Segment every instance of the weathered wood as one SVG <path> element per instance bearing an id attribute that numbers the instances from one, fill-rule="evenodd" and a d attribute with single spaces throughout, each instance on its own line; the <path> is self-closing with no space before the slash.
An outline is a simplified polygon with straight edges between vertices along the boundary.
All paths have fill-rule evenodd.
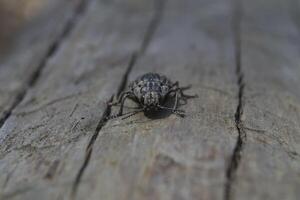
<path id="1" fill-rule="evenodd" d="M 79 9 L 82 5 L 79 0 L 71 1 L 64 1 L 54 0 L 56 1 L 51 1 L 47 4 L 47 8 L 44 8 L 44 13 L 40 15 L 38 19 L 34 20 L 22 31 L 22 35 L 15 43 L 15 45 L 10 54 L 6 59 L 1 58 L 0 71 L 0 128 L 3 124 L 3 123 L 10 114 L 11 110 L 21 101 L 27 89 L 35 80 L 39 72 L 43 67 L 47 59 L 54 53 L 56 48 L 68 31 L 72 26 L 73 20 L 75 20 Z"/>
<path id="2" fill-rule="evenodd" d="M 106 102 L 112 94 L 116 92 L 133 53 L 137 51 L 142 44 L 144 35 L 152 16 L 153 8 L 153 1 L 133 2 L 116 1 L 112 2 L 92 1 L 85 16 L 81 19 L 72 34 L 48 61 L 36 83 L 27 93 L 22 103 L 18 105 L 1 129 L 0 168 L 1 173 L 0 180 L 2 186 L 0 198 L 27 199 L 68 199 L 77 174 L 84 160 L 86 146 L 97 125 L 106 106 Z"/>
<path id="3" fill-rule="evenodd" d="M 28 29 L 28 34 L 20 38 L 21 44 L 0 68 L 0 117 L 3 122 L 0 127 L 0 199 L 102 199 L 106 200 L 115 199 L 265 199 L 299 199 L 299 125 L 299 72 L 299 10 L 299 3 L 295 0 L 240 1 L 222 0 L 138 0 L 118 0 L 110 1 L 90 0 L 85 13 L 78 18 L 82 5 L 75 1 L 63 2 L 57 11 L 45 14 L 43 30 L 38 22 Z M 200 95 L 179 108 L 187 111 L 186 119 L 166 113 L 149 119 L 141 113 L 125 120 L 118 119 L 106 121 L 110 108 L 106 103 L 112 95 L 123 91 L 129 80 L 149 71 L 165 74 L 182 85 L 194 85 L 187 93 Z M 119 107 L 113 107 L 112 112 L 117 112 Z M 135 106 L 129 100 L 127 106 Z M 132 110 L 126 106 L 125 113 Z"/>
<path id="4" fill-rule="evenodd" d="M 300 142 L 300 117 L 299 113 L 300 105 L 300 89 L 299 28 L 297 24 L 299 14 L 299 6 L 296 1 L 282 1 L 278 0 L 266 1 L 256 0 L 252 1 L 242 0 L 241 19 L 241 27 L 240 31 L 241 39 L 241 64 L 244 75 L 245 88 L 244 95 L 244 113 L 242 119 L 247 138 L 243 141 L 242 153 L 232 196 L 233 199 L 300 199 Z"/>
<path id="5" fill-rule="evenodd" d="M 205 1 L 191 0 L 183 2 L 179 0 L 166 2 L 162 20 L 144 55 L 138 59 L 129 78 L 131 80 L 144 73 L 150 71 L 166 74 L 174 81 L 179 80 L 182 85 L 194 84 L 189 94 L 198 93 L 199 98 L 188 101 L 187 105 L 181 107 L 189 114 L 183 119 L 174 115 L 149 120 L 142 113 L 126 120 L 112 120 L 102 129 L 98 138 L 93 146 L 93 151 L 89 166 L 87 168 L 77 194 L 78 199 L 182 199 L 222 199 L 224 195 L 224 187 L 226 180 L 226 169 L 235 145 L 237 134 L 234 121 L 234 115 L 237 104 L 236 94 L 237 90 L 236 82 L 233 37 L 231 29 L 231 4 L 227 1 Z"/>

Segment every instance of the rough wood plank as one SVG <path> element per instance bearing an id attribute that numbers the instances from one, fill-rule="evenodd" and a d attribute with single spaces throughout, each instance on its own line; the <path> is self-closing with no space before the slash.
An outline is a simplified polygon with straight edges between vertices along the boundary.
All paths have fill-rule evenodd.
<path id="1" fill-rule="evenodd" d="M 300 199 L 300 125 L 300 102 L 299 33 L 299 18 L 294 16 L 299 16 L 299 5 L 297 1 L 290 0 L 286 1 L 277 0 L 267 1 L 253 0 L 255 1 L 247 1 L 242 1 L 241 24 L 240 36 L 241 40 L 241 65 L 244 75 L 245 89 L 243 97 L 244 105 L 244 112 L 242 118 L 243 127 L 247 137 L 243 139 L 242 145 L 241 158 L 236 174 L 236 179 L 233 183 L 233 192 L 230 199 Z"/>
<path id="2" fill-rule="evenodd" d="M 20 58 L 20 71 L 11 70 L 0 73 L 0 82 L 9 80 L 11 85 L 1 84 L 13 88 L 11 92 L 1 94 L 4 103 L 10 98 L 18 100 L 4 109 L 10 111 L 23 99 L 3 125 L 0 131 L 0 199 L 67 199 L 71 197 L 79 199 L 247 199 L 299 199 L 299 118 L 299 46 L 299 24 L 297 20 L 299 4 L 296 0 L 245 1 L 234 16 L 231 1 L 227 0 L 202 1 L 192 0 L 184 1 L 176 0 L 168 1 L 163 10 L 163 21 L 159 24 L 162 1 L 153 9 L 153 1 L 95 1 L 90 4 L 87 14 L 52 58 L 51 50 L 42 62 L 31 61 L 35 53 L 23 58 L 16 54 L 14 56 Z M 150 120 L 141 114 L 124 121 L 112 120 L 98 132 L 96 127 L 107 107 L 105 103 L 111 94 L 122 91 L 128 79 L 132 80 L 138 75 L 149 71 L 162 72 L 183 85 L 194 84 L 189 93 L 198 93 L 200 98 L 190 100 L 187 105 L 182 106 L 189 114 L 184 120 L 173 115 Z M 40 50 L 50 41 L 46 41 L 35 49 L 40 59 L 48 52 Z M 33 62 L 29 71 L 22 62 Z M 40 67 L 37 63 L 47 66 L 38 77 Z M 19 71 L 22 78 L 13 86 Z M 69 196 L 73 187 L 76 196 Z M 18 94 L 25 95 L 25 99 L 17 98 Z M 28 85 L 34 86 L 27 91 Z"/>
<path id="3" fill-rule="evenodd" d="M 174 80 L 179 80 L 182 85 L 193 84 L 193 88 L 188 93 L 199 93 L 199 98 L 191 100 L 183 107 L 189 115 L 183 119 L 173 115 L 157 119 L 148 119 L 142 113 L 126 120 L 112 120 L 102 129 L 93 147 L 93 152 L 89 163 L 78 191 L 78 199 L 86 198 L 91 199 L 172 199 L 223 199 L 226 180 L 226 173 L 236 141 L 237 135 L 234 119 L 237 103 L 236 95 L 238 90 L 236 82 L 234 45 L 231 25 L 232 11 L 230 1 L 205 1 L 191 0 L 185 1 L 173 0 L 166 3 L 162 21 L 144 56 L 140 57 L 129 76 L 130 81 L 138 75 L 151 71 L 166 74 Z"/>
<path id="4" fill-rule="evenodd" d="M 21 104 L 17 106 L 0 131 L 1 140 L 0 157 L 0 199 L 69 199 L 71 188 L 73 187 L 76 176 L 84 160 L 86 147 L 106 107 L 106 102 L 112 93 L 116 93 L 120 86 L 121 80 L 134 53 L 140 50 L 146 33 L 153 14 L 153 1 L 125 1 L 121 0 L 112 2 L 102 1 L 91 1 L 86 14 L 79 22 L 69 38 L 65 40 L 60 49 L 48 60 L 47 64 L 36 83 L 27 93 Z"/>
<path id="5" fill-rule="evenodd" d="M 21 34 L 15 43 L 13 50 L 11 50 L 10 55 L 4 58 L 1 58 L 0 71 L 0 127 L 1 127 L 10 114 L 13 109 L 23 98 L 27 90 L 35 81 L 48 58 L 52 56 L 60 42 L 62 41 L 72 27 L 77 17 L 80 13 L 84 5 L 82 0 L 68 1 L 60 1 L 56 0 L 54 1 L 50 1 L 47 5 L 48 7 L 44 9 L 44 13 L 42 14 L 35 20 L 30 23 Z"/>

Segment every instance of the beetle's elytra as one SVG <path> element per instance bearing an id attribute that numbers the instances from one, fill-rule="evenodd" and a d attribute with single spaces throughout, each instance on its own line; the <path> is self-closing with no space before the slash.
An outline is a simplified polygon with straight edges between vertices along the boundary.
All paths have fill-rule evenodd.
<path id="1" fill-rule="evenodd" d="M 192 96 L 184 94 L 183 91 L 190 88 L 190 86 L 184 87 L 179 87 L 179 81 L 174 82 L 170 81 L 166 76 L 155 73 L 146 73 L 130 83 L 127 91 L 122 92 L 116 103 L 110 104 L 113 105 L 120 104 L 120 109 L 117 115 L 114 115 L 108 118 L 113 118 L 123 116 L 123 109 L 125 101 L 129 98 L 138 104 L 137 110 L 129 113 L 126 113 L 127 117 L 126 118 L 135 114 L 142 111 L 149 111 L 168 110 L 180 116 L 184 117 L 184 111 L 177 109 L 178 103 L 179 98 L 189 98 L 196 97 L 196 95 Z M 173 107 L 171 108 L 164 106 L 167 99 L 172 97 L 176 99 Z"/>

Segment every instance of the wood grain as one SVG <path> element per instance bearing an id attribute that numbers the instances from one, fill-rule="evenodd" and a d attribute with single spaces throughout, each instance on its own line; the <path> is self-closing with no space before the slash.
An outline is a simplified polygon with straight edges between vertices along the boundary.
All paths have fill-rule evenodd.
<path id="1" fill-rule="evenodd" d="M 0 199 L 30 200 L 35 199 L 155 200 L 274 199 L 299 199 L 300 176 L 299 113 L 300 104 L 299 81 L 299 42 L 300 24 L 298 19 L 300 5 L 297 0 L 248 1 L 244 0 L 168 0 L 90 0 L 53 3 L 56 12 L 50 10 L 21 36 L 19 44 L 0 68 Z M 148 72 L 162 73 L 183 86 L 193 84 L 186 94 L 198 94 L 198 98 L 190 99 L 179 107 L 187 112 L 185 119 L 166 112 L 155 115 L 138 114 L 124 120 L 120 119 L 106 120 L 107 115 L 118 113 L 119 106 L 110 107 L 107 103 L 113 94 L 118 94 L 127 89 L 128 83 L 138 76 Z M 136 104 L 128 100 L 124 113 L 130 112 Z"/>
<path id="2" fill-rule="evenodd" d="M 153 10 L 152 6 L 153 2 L 146 1 L 141 4 L 137 2 L 116 1 L 112 3 L 100 1 L 91 1 L 86 12 L 69 36 L 55 53 L 47 62 L 45 67 L 33 86 L 28 90 L 23 100 L 14 110 L 1 129 L 0 167 L 1 173 L 0 177 L 1 189 L 1 199 L 68 199 L 77 174 L 85 157 L 85 151 L 88 141 L 93 133 L 111 95 L 116 92 L 132 56 L 140 47 L 143 41 L 144 35 L 151 20 Z"/>
<path id="3" fill-rule="evenodd" d="M 170 1 L 166 2 L 162 20 L 144 55 L 139 58 L 128 79 L 133 80 L 139 75 L 150 71 L 164 74 L 183 85 L 194 84 L 188 94 L 199 94 L 199 98 L 190 100 L 187 105 L 180 107 L 188 113 L 186 118 L 182 119 L 174 115 L 160 116 L 153 119 L 146 118 L 142 113 L 126 120 L 112 120 L 102 129 L 99 136 L 94 145 L 93 152 L 89 166 L 84 175 L 82 184 L 78 192 L 78 199 L 201 199 L 222 199 L 224 195 L 224 185 L 226 181 L 226 168 L 235 144 L 237 133 L 235 128 L 234 115 L 237 104 L 236 94 L 237 90 L 233 41 L 233 35 L 231 29 L 231 5 L 224 1 L 201 1 L 192 0 L 184 2 L 176 1 Z"/>
<path id="4" fill-rule="evenodd" d="M 9 116 L 14 108 L 23 98 L 28 88 L 33 85 L 37 77 L 47 61 L 55 52 L 56 49 L 60 44 L 71 28 L 73 23 L 76 19 L 77 15 L 79 15 L 82 5 L 80 1 L 77 0 L 73 1 L 52 1 L 38 19 L 33 20 L 20 34 L 20 36 L 16 40 L 13 48 L 8 56 L 4 58 L 1 58 L 0 69 L 0 90 L 1 94 L 0 99 L 0 128 Z"/>
<path id="5" fill-rule="evenodd" d="M 299 199 L 300 195 L 299 191 L 300 183 L 300 151 L 299 110 L 300 106 L 299 79 L 300 72 L 299 63 L 299 28 L 295 20 L 300 20 L 292 17 L 298 13 L 296 1 L 258 1 L 242 1 L 241 31 L 241 62 L 245 85 L 244 98 L 244 111 L 242 119 L 247 138 L 244 142 L 240 165 L 237 171 L 237 175 L 232 197 L 234 199 Z"/>

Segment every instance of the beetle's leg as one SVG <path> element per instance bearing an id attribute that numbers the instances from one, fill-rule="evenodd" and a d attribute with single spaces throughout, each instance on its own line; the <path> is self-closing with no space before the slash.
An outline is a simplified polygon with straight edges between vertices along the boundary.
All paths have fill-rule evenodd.
<path id="1" fill-rule="evenodd" d="M 174 88 L 175 86 L 175 89 L 180 88 L 179 86 L 179 82 L 177 81 L 173 84 L 172 84 L 171 88 Z M 182 90 L 186 90 L 191 88 L 192 85 L 188 85 L 184 87 L 181 87 Z"/>
<path id="2" fill-rule="evenodd" d="M 123 113 L 123 109 L 125 101 L 130 95 L 130 93 L 126 93 L 128 94 L 122 95 L 122 96 L 120 109 L 118 115 L 119 116 L 121 116 Z"/>
<path id="3" fill-rule="evenodd" d="M 137 97 L 134 96 L 132 92 L 131 94 L 133 95 L 129 96 L 130 99 L 138 105 L 139 106 L 134 108 L 138 109 L 141 108 L 140 103 Z"/>
<path id="4" fill-rule="evenodd" d="M 176 90 L 181 90 L 183 93 L 183 91 L 191 88 L 191 85 L 190 85 L 183 87 L 179 87 L 179 82 L 177 81 L 171 86 L 170 90 L 171 89 L 169 92 L 169 93 L 174 92 L 178 91 Z"/>
<path id="5" fill-rule="evenodd" d="M 131 109 L 140 109 L 142 107 L 138 106 L 134 107 L 126 106 L 124 104 L 124 108 Z M 120 105 L 116 104 L 118 105 L 110 104 L 111 105 L 120 107 L 122 105 Z"/>
<path id="6" fill-rule="evenodd" d="M 122 92 L 119 96 L 116 102 L 112 103 L 111 103 L 108 105 L 115 106 L 121 103 L 122 100 L 124 96 L 131 93 L 130 91 L 124 91 L 126 92 Z"/>
<path id="7" fill-rule="evenodd" d="M 185 96 L 187 95 L 183 94 L 183 91 L 191 88 L 192 85 L 188 85 L 184 87 L 179 87 L 179 83 L 177 80 L 171 87 L 169 93 L 173 92 L 177 92 L 175 91 L 180 90 L 181 95 Z"/>
<path id="8" fill-rule="evenodd" d="M 177 81 L 170 87 L 172 88 L 176 87 L 177 89 L 179 86 L 179 82 Z"/>
<path id="9" fill-rule="evenodd" d="M 126 119 L 133 116 L 133 115 L 137 115 L 136 114 L 143 111 L 143 109 L 140 109 L 129 113 L 123 114 L 128 116 L 123 117 L 122 120 Z"/>
<path id="10" fill-rule="evenodd" d="M 180 93 L 182 97 L 187 98 L 194 98 L 198 97 L 197 93 L 196 95 L 190 95 L 184 94 L 184 92 L 183 91 L 189 88 L 186 87 L 184 88 L 178 88 Z"/>
<path id="11" fill-rule="evenodd" d="M 186 111 L 177 109 L 172 108 L 159 105 L 157 106 L 160 108 L 166 110 L 178 112 L 184 113 Z"/>
<path id="12" fill-rule="evenodd" d="M 184 90 L 190 89 L 191 87 L 191 85 L 187 85 L 189 86 L 182 87 L 178 87 L 172 90 L 171 89 L 169 93 L 174 92 L 175 92 L 179 91 L 181 96 L 185 98 L 195 98 L 199 96 L 197 95 L 190 95 L 184 94 Z M 177 86 L 178 86 L 178 84 L 174 85 Z"/>
<path id="13" fill-rule="evenodd" d="M 175 102 L 173 108 L 173 110 L 176 110 L 178 106 L 178 91 L 176 91 L 175 94 Z"/>
<path id="14" fill-rule="evenodd" d="M 171 90 L 166 94 L 169 95 L 173 92 L 175 93 L 175 99 L 174 108 L 175 110 L 178 106 L 178 102 L 179 100 L 183 100 L 185 105 L 187 101 L 187 99 L 191 98 L 195 98 L 199 96 L 197 95 L 187 95 L 182 92 L 190 87 L 191 86 L 187 86 L 187 87 L 180 88 L 176 88 Z M 180 93 L 180 97 L 179 95 Z"/>
<path id="15" fill-rule="evenodd" d="M 174 109 L 174 108 L 167 107 L 160 105 L 158 105 L 159 108 L 167 110 L 173 111 Z M 186 112 L 183 110 L 176 109 L 175 110 L 179 112 Z"/>
<path id="16" fill-rule="evenodd" d="M 109 116 L 105 119 L 109 120 L 113 119 L 123 116 L 124 116 L 126 117 L 122 118 L 122 120 L 132 116 L 142 111 L 143 111 L 143 109 L 139 109 L 139 110 L 132 111 L 121 115 L 118 114 Z M 127 116 L 125 116 L 126 114 Z"/>
<path id="17" fill-rule="evenodd" d="M 185 111 L 177 109 L 166 107 L 159 105 L 158 107 L 162 109 L 171 111 L 171 112 L 180 116 L 180 117 L 184 117 L 186 115 L 184 113 Z"/>
<path id="18" fill-rule="evenodd" d="M 120 96 L 122 97 L 120 101 L 121 101 L 120 108 L 118 114 L 114 115 L 111 116 L 106 119 L 111 119 L 119 117 L 123 115 L 123 111 L 125 100 L 131 95 L 128 91 L 127 93 L 124 93 Z"/>
<path id="19" fill-rule="evenodd" d="M 183 118 L 186 116 L 185 113 L 181 112 L 177 110 L 172 110 L 172 114 L 173 113 Z"/>

